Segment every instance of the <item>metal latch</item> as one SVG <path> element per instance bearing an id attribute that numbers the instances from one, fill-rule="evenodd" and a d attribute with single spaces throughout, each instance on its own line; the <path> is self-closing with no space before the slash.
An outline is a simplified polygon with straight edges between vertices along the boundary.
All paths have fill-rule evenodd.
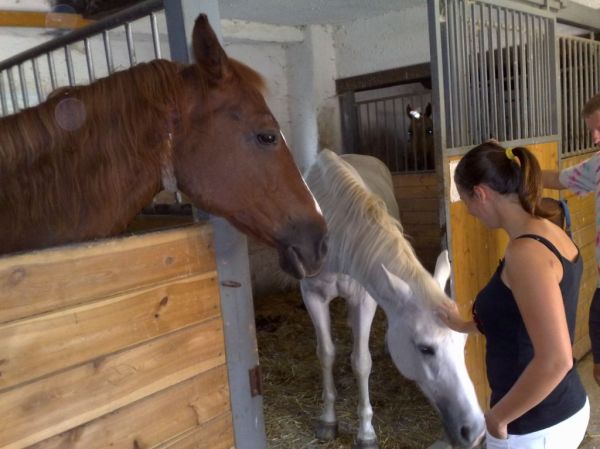
<path id="1" fill-rule="evenodd" d="M 260 366 L 257 365 L 249 370 L 249 376 L 251 396 L 254 397 L 260 395 L 262 395 L 263 391 L 262 386 L 262 378 Z"/>

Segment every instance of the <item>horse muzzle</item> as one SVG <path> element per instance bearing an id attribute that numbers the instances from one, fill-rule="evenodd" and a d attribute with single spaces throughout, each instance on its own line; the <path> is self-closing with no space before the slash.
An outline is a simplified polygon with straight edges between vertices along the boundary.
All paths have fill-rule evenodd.
<path id="1" fill-rule="evenodd" d="M 453 448 L 470 449 L 477 446 L 481 441 L 485 432 L 485 422 L 482 415 L 476 414 L 468 418 L 460 419 L 461 413 L 452 412 L 446 407 L 436 404 L 436 407 L 440 413 L 445 431 Z"/>
<path id="2" fill-rule="evenodd" d="M 300 280 L 306 277 L 311 277 L 318 274 L 322 265 L 325 256 L 327 252 L 327 234 L 324 226 L 310 224 L 303 226 L 293 226 L 287 237 L 278 241 L 277 246 L 279 257 L 279 264 L 283 270 L 297 279 Z"/>

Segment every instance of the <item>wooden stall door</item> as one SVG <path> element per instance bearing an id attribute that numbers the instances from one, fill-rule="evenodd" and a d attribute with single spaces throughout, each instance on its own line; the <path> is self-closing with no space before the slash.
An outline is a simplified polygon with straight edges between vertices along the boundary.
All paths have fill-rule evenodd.
<path id="1" fill-rule="evenodd" d="M 70 449 L 193 448 L 227 449 L 234 446 L 228 380 L 212 227 L 203 225 L 69 246 L 0 258 L 0 448 Z"/>

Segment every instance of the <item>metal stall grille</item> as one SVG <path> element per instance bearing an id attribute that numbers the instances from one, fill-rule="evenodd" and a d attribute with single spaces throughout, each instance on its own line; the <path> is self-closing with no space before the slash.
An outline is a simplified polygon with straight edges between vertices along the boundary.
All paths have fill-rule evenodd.
<path id="1" fill-rule="evenodd" d="M 600 92 L 600 42 L 578 37 L 568 36 L 562 36 L 558 38 L 559 46 L 559 56 L 561 103 L 562 147 L 561 153 L 563 157 L 579 154 L 594 150 L 590 133 L 586 130 L 581 111 L 586 101 Z"/>
<path id="2" fill-rule="evenodd" d="M 446 147 L 455 149 L 474 145 L 492 137 L 502 141 L 516 141 L 557 134 L 557 123 L 554 52 L 554 22 L 552 18 L 538 15 L 540 13 L 517 11 L 503 6 L 468 0 L 449 0 L 440 3 L 442 16 L 441 36 L 443 51 L 442 61 L 446 111 Z"/>
<path id="3" fill-rule="evenodd" d="M 395 173 L 430 171 L 434 170 L 433 131 L 431 116 L 431 91 L 424 88 L 419 84 L 406 85 L 355 93 L 355 110 L 358 141 L 355 145 L 355 152 L 372 155 L 384 161 L 390 170 Z M 400 89 L 411 93 L 397 93 Z"/>
<path id="4" fill-rule="evenodd" d="M 166 25 L 163 30 L 164 19 L 158 17 L 158 11 L 163 8 L 163 0 L 152 0 L 130 8 L 120 13 L 48 42 L 4 61 L 0 65 L 0 115 L 5 116 L 36 105 L 46 100 L 47 96 L 58 87 L 79 85 L 90 83 L 100 77 L 107 76 L 118 70 L 126 69 L 140 62 L 168 56 L 169 52 L 167 42 L 161 48 L 159 24 L 162 32 L 166 33 Z M 127 51 L 112 51 L 124 47 Z M 146 33 L 137 33 L 143 29 Z"/>

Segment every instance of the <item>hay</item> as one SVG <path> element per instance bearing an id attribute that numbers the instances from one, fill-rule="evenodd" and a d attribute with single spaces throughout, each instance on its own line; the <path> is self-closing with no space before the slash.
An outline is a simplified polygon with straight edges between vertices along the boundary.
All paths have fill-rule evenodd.
<path id="1" fill-rule="evenodd" d="M 319 362 L 316 355 L 315 334 L 310 318 L 303 305 L 300 292 L 292 292 L 260 297 L 257 302 L 256 318 L 259 353 L 263 376 L 265 416 L 268 445 L 269 449 L 346 449 L 351 447 L 358 425 L 356 412 L 357 390 L 350 364 L 351 342 L 351 331 L 346 325 L 346 306 L 340 298 L 332 302 L 332 331 L 337 351 L 334 372 L 338 394 L 337 409 L 339 425 L 339 438 L 333 442 L 318 442 L 314 436 L 314 420 L 320 415 L 321 399 L 321 378 Z M 420 449 L 428 447 L 443 434 L 439 417 L 414 383 L 403 378 L 396 369 L 384 349 L 385 319 L 382 311 L 378 310 L 372 329 L 370 344 L 373 361 L 373 367 L 370 382 L 371 401 L 374 412 L 373 424 L 377 433 L 381 449 Z"/>

